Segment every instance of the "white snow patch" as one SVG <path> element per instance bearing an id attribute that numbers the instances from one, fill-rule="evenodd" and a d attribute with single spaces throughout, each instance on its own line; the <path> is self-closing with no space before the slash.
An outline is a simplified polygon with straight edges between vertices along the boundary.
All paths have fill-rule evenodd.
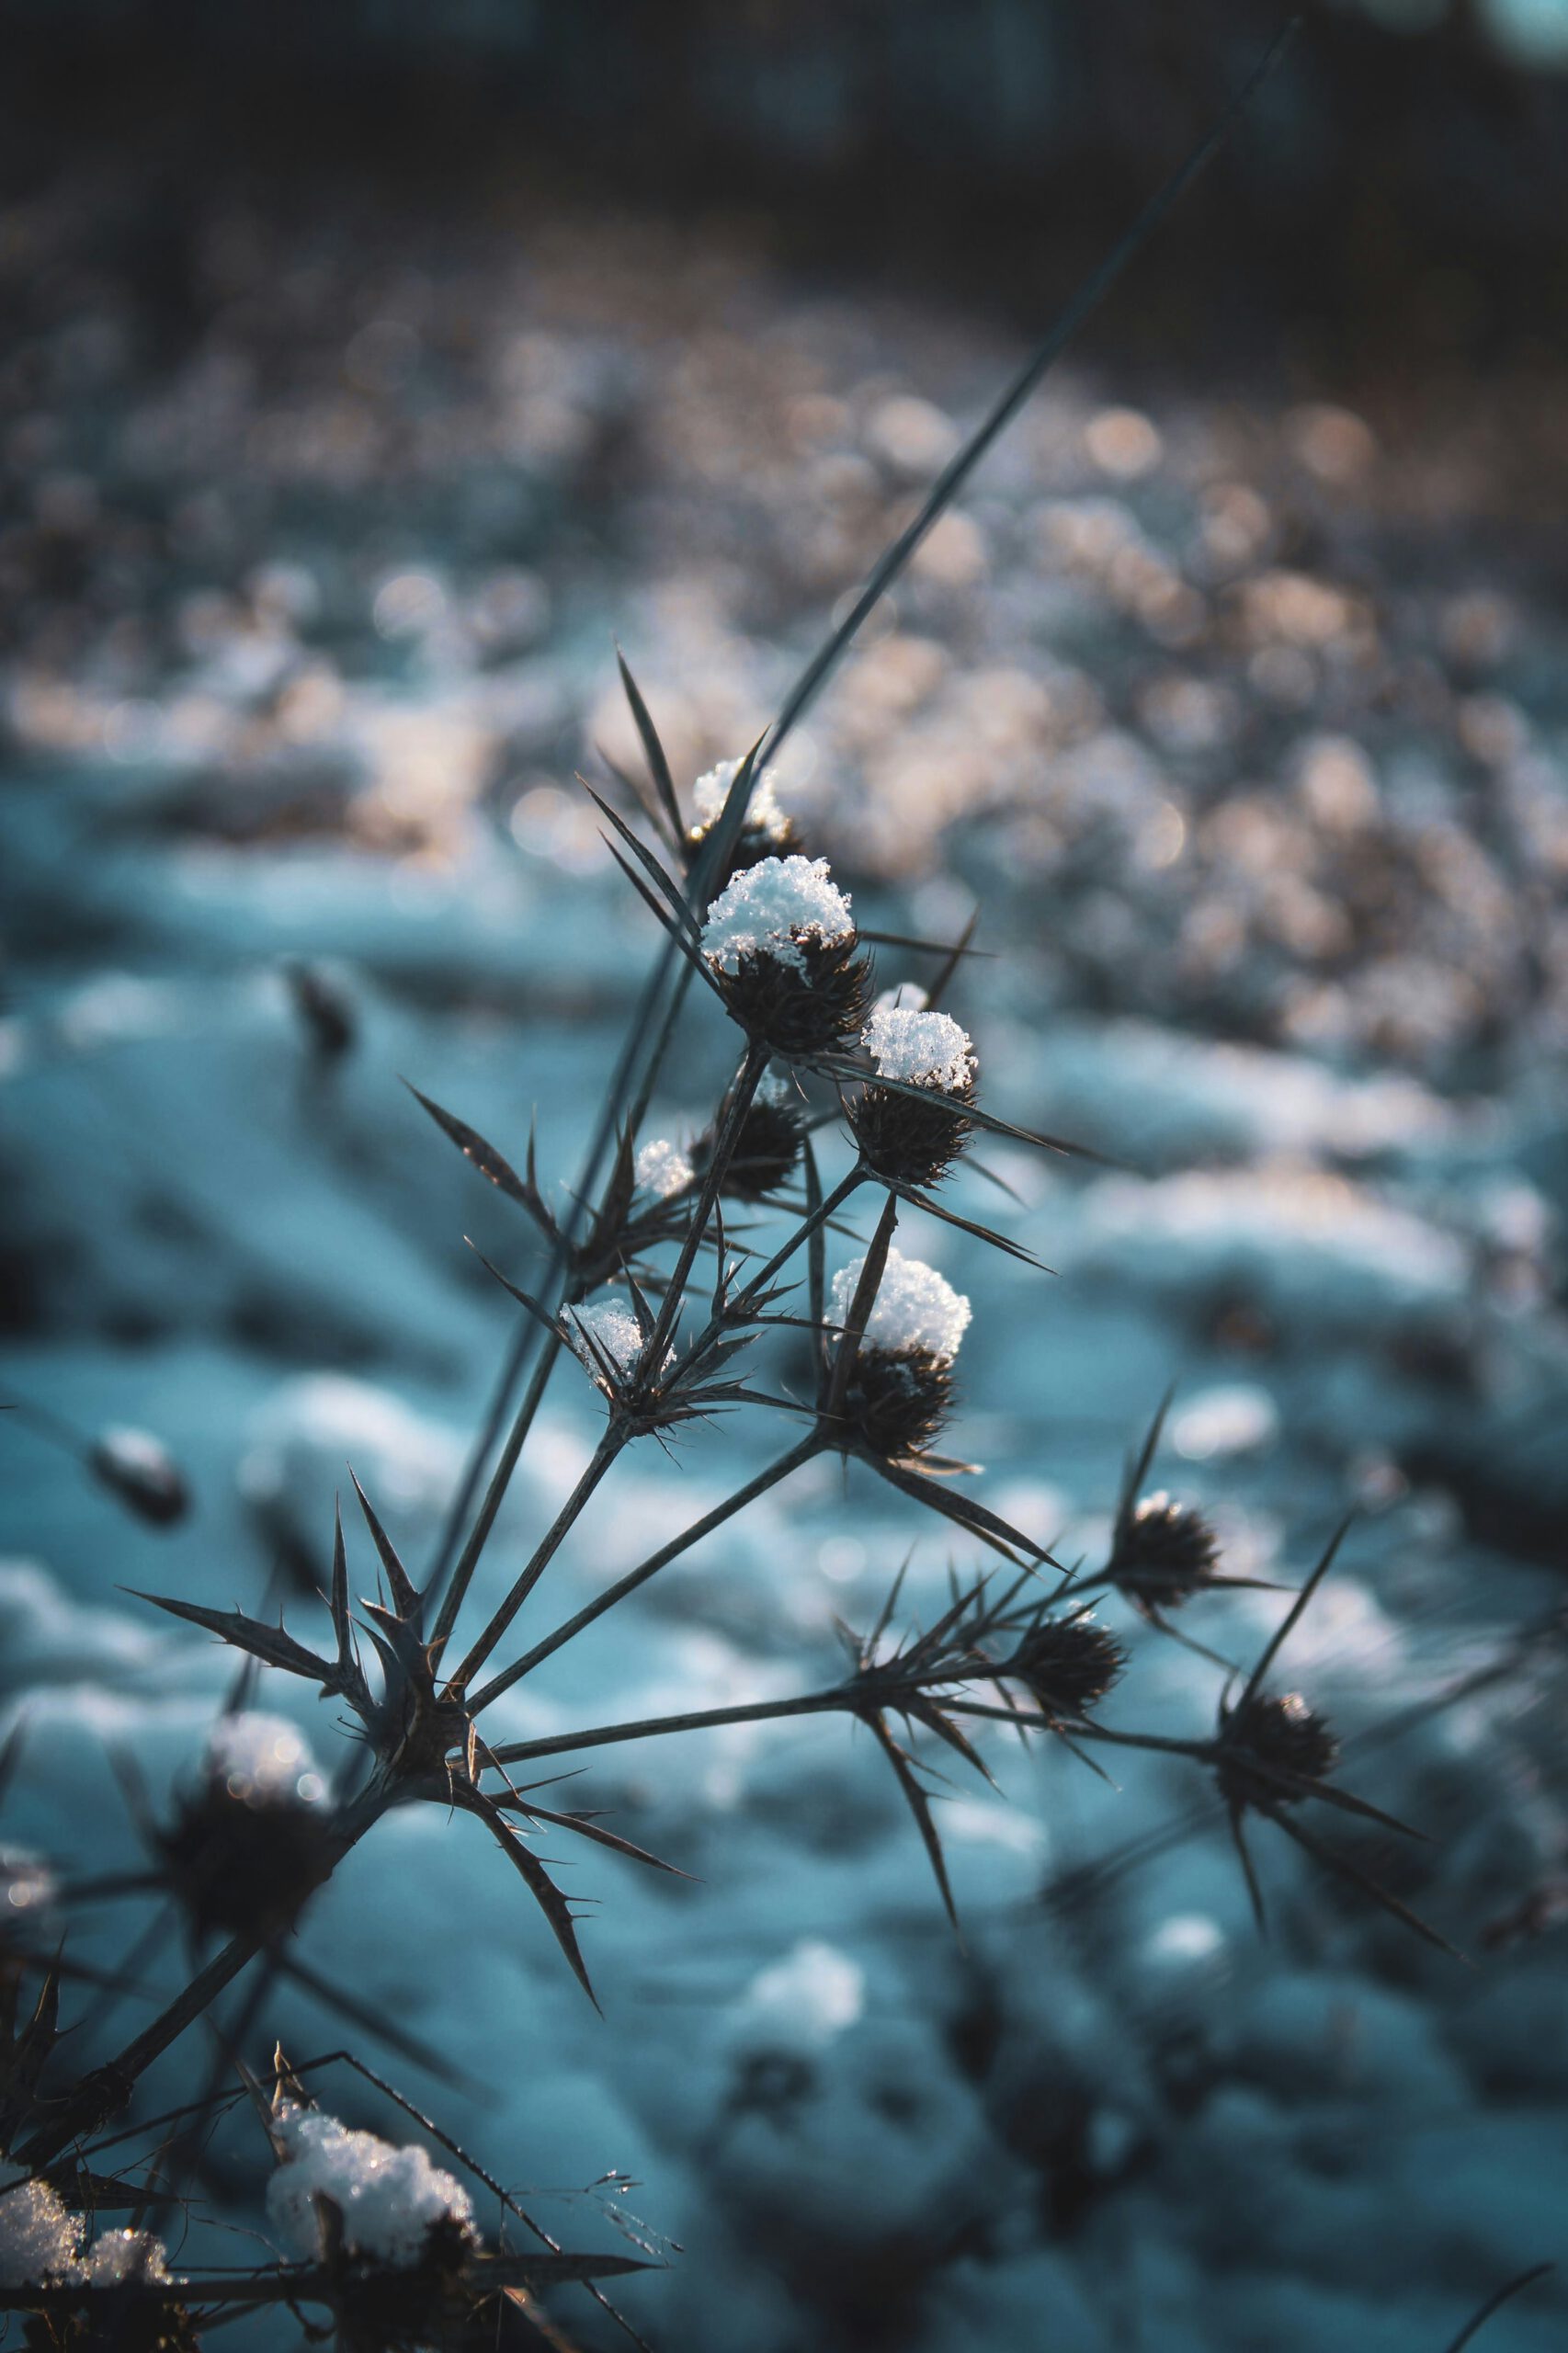
<path id="1" fill-rule="evenodd" d="M 696 779 L 693 790 L 697 819 L 696 833 L 704 834 L 719 820 L 729 792 L 743 763 L 737 758 L 722 761 Z M 774 840 L 783 839 L 788 831 L 790 820 L 777 800 L 778 771 L 768 767 L 756 778 L 746 809 L 744 824 Z"/>
<path id="2" fill-rule="evenodd" d="M 165 2243 L 153 2234 L 126 2228 L 109 2231 L 97 2239 L 84 2257 L 82 2270 L 88 2284 L 99 2287 L 118 2285 L 130 2280 L 151 2282 L 167 2280 L 169 2273 Z"/>
<path id="3" fill-rule="evenodd" d="M 668 1139 L 654 1139 L 646 1143 L 639 1150 L 635 1164 L 635 1180 L 639 1187 L 661 1199 L 668 1199 L 691 1184 L 695 1173 L 690 1159 L 681 1148 Z"/>
<path id="4" fill-rule="evenodd" d="M 975 1062 L 971 1037 L 953 1017 L 940 1012 L 878 1006 L 862 1036 L 862 1042 L 877 1064 L 879 1077 L 951 1092 L 960 1089 L 973 1077 Z"/>
<path id="5" fill-rule="evenodd" d="M 625 1376 L 642 1351 L 644 1338 L 634 1314 L 620 1300 L 611 1298 L 564 1310 L 564 1322 L 575 1327 L 577 1336 L 570 1342 L 581 1360 L 597 1380 L 603 1371 L 595 1347 Z M 665 1367 L 673 1360 L 674 1349 L 665 1354 Z"/>
<path id="6" fill-rule="evenodd" d="M 810 937 L 826 946 L 851 938 L 854 929 L 850 900 L 832 883 L 827 859 L 792 856 L 785 858 L 768 858 L 735 875 L 722 894 L 710 905 L 701 941 L 702 951 L 725 972 L 735 972 L 744 954 L 763 954 L 803 971 L 800 941 Z"/>
<path id="7" fill-rule="evenodd" d="M 1258 1450 L 1275 1442 L 1281 1424 L 1278 1410 L 1268 1392 L 1253 1383 L 1234 1383 L 1216 1386 L 1192 1397 L 1172 1415 L 1170 1436 L 1176 1451 L 1194 1461 Z"/>
<path id="8" fill-rule="evenodd" d="M 783 1959 L 763 1969 L 751 1982 L 735 2005 L 737 2037 L 745 2045 L 807 2053 L 820 2052 L 860 2019 L 865 2006 L 866 1975 L 858 1962 L 823 1939 L 800 1940 Z"/>
<path id="9" fill-rule="evenodd" d="M 269 2180 L 267 2203 L 270 2221 L 298 2256 L 308 2258 L 318 2251 L 319 2227 L 313 2199 L 324 2195 L 341 2210 L 347 2247 L 398 2267 L 418 2262 L 429 2226 L 449 2219 L 469 2232 L 474 2227 L 471 2199 L 457 2178 L 434 2165 L 419 2146 L 396 2147 L 370 2132 L 351 2130 L 325 2112 L 288 2108 L 275 2120 L 274 2130 L 284 2146 L 284 2160 Z"/>
<path id="10" fill-rule="evenodd" d="M 11 2187 L 0 2185 L 0 2287 L 16 2288 L 67 2278 L 76 2266 L 79 2223 L 52 2188 L 39 2180 L 24 2180 Z"/>
<path id="11" fill-rule="evenodd" d="M 943 1364 L 952 1361 L 972 1316 L 969 1299 L 956 1291 L 934 1267 L 890 1249 L 880 1288 L 864 1334 L 866 1343 L 892 1353 L 926 1352 Z M 832 1286 L 832 1316 L 836 1323 L 845 1323 L 866 1262 L 863 1255 L 835 1274 Z"/>

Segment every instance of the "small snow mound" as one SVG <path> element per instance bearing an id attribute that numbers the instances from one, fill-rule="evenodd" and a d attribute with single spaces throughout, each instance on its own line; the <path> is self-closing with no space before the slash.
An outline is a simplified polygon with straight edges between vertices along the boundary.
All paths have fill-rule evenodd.
<path id="1" fill-rule="evenodd" d="M 973 1077 L 975 1063 L 971 1037 L 954 1018 L 940 1012 L 878 1006 L 862 1036 L 862 1042 L 875 1062 L 880 1077 L 952 1092 L 964 1087 Z"/>
<path id="2" fill-rule="evenodd" d="M 751 1982 L 734 2007 L 737 2039 L 747 2047 L 805 2053 L 820 2052 L 860 2019 L 865 2007 L 866 1976 L 859 1964 L 835 1947 L 819 1939 L 801 1939 L 784 1958 L 762 1970 Z"/>
<path id="3" fill-rule="evenodd" d="M 576 1332 L 570 1344 L 587 1370 L 597 1379 L 602 1377 L 601 1357 L 608 1358 L 620 1375 L 627 1375 L 642 1349 L 643 1336 L 635 1316 L 625 1303 L 614 1297 L 566 1309 L 564 1319 Z M 674 1350 L 666 1351 L 665 1366 L 673 1359 Z"/>
<path id="4" fill-rule="evenodd" d="M 849 899 L 832 883 L 827 860 L 793 856 L 785 858 L 768 858 L 737 874 L 710 907 L 701 940 L 703 953 L 724 972 L 734 973 L 744 955 L 762 953 L 801 971 L 805 970 L 800 942 L 808 937 L 825 946 L 850 939 L 855 932 Z"/>
<path id="5" fill-rule="evenodd" d="M 471 2198 L 455 2177 L 434 2165 L 423 2148 L 395 2146 L 367 2131 L 351 2130 L 325 2112 L 288 2107 L 275 2120 L 274 2129 L 284 2148 L 284 2159 L 268 2184 L 267 2204 L 271 2222 L 297 2255 L 307 2258 L 318 2251 L 319 2231 L 314 2198 L 326 2196 L 343 2212 L 345 2245 L 353 2252 L 403 2268 L 419 2261 L 430 2226 L 449 2221 L 467 2233 L 474 2228 Z"/>
<path id="6" fill-rule="evenodd" d="M 934 1267 L 890 1249 L 880 1288 L 864 1335 L 865 1343 L 891 1353 L 926 1352 L 942 1363 L 951 1363 L 972 1316 L 969 1300 L 957 1292 Z M 832 1289 L 832 1314 L 836 1323 L 845 1323 L 866 1261 L 862 1256 L 834 1275 Z"/>
<path id="7" fill-rule="evenodd" d="M 709 831 L 721 816 L 727 796 L 743 764 L 739 759 L 722 760 L 697 779 L 693 789 L 697 819 L 696 833 L 699 835 Z M 788 835 L 790 820 L 777 801 L 777 770 L 766 767 L 755 779 L 745 814 L 745 824 L 771 839 L 781 840 Z"/>
<path id="8" fill-rule="evenodd" d="M 40 2180 L 24 2180 L 9 2187 L 0 2186 L 0 2287 L 16 2288 L 65 2279 L 76 2268 L 79 2224 L 54 2189 Z"/>
<path id="9" fill-rule="evenodd" d="M 635 1177 L 638 1187 L 662 1199 L 668 1199 L 691 1184 L 695 1173 L 690 1159 L 676 1144 L 666 1139 L 655 1139 L 644 1144 L 638 1153 L 635 1164 Z"/>
<path id="10" fill-rule="evenodd" d="M 321 1804 L 327 1801 L 327 1786 L 307 1741 L 294 1724 L 285 1718 L 259 1711 L 244 1711 L 221 1718 L 209 1734 L 204 1762 L 209 1778 L 224 1784 L 232 1797 L 250 1805 Z"/>
<path id="11" fill-rule="evenodd" d="M 158 2282 L 170 2278 L 164 2242 L 153 2234 L 126 2228 L 110 2231 L 99 2238 L 87 2252 L 82 2268 L 88 2284 L 98 2287 L 117 2286 L 128 2281 Z"/>

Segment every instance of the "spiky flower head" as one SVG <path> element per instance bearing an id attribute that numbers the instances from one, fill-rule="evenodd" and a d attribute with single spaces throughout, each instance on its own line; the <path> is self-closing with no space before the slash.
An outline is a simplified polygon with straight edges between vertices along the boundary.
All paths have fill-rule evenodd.
<path id="1" fill-rule="evenodd" d="M 898 1086 L 869 1084 L 847 1105 L 847 1117 L 863 1158 L 877 1174 L 895 1183 L 922 1186 L 937 1182 L 962 1149 L 971 1129 L 961 1112 L 973 1099 L 976 1063 L 970 1036 L 954 1018 L 940 1012 L 881 1003 L 872 1015 L 860 1040 L 881 1079 Z"/>
<path id="2" fill-rule="evenodd" d="M 952 1402 L 951 1367 L 971 1313 L 968 1300 L 956 1292 L 935 1268 L 890 1249 L 878 1292 L 856 1356 L 843 1403 L 843 1415 L 867 1451 L 893 1461 L 917 1454 L 933 1441 L 946 1419 Z M 833 1319 L 842 1325 L 848 1316 L 866 1262 L 863 1256 L 835 1274 L 831 1295 Z"/>
<path id="3" fill-rule="evenodd" d="M 723 1197 L 752 1202 L 763 1201 L 789 1178 L 798 1164 L 806 1130 L 805 1108 L 797 1092 L 786 1079 L 763 1081 L 747 1108 L 721 1188 Z M 699 1174 L 707 1167 L 716 1138 L 710 1129 L 692 1146 L 692 1158 Z"/>
<path id="4" fill-rule="evenodd" d="M 1108 1693 L 1124 1671 L 1127 1654 L 1113 1635 L 1087 1612 L 1080 1611 L 1064 1618 L 1042 1619 L 1028 1629 L 1005 1671 L 1026 1686 L 1043 1715 L 1078 1718 Z"/>
<path id="5" fill-rule="evenodd" d="M 210 1735 L 199 1779 L 179 1800 L 170 1824 L 157 1835 L 164 1863 L 198 1939 L 214 1930 L 274 1934 L 290 1925 L 310 1894 L 329 1874 L 335 1858 L 334 1812 L 327 1785 L 302 1734 L 286 1718 L 243 1711 L 220 1719 Z"/>
<path id="6" fill-rule="evenodd" d="M 1106 1575 L 1136 1607 L 1161 1611 L 1175 1608 L 1215 1579 L 1220 1555 L 1218 1537 L 1204 1515 L 1162 1490 L 1141 1499 L 1119 1518 Z"/>
<path id="7" fill-rule="evenodd" d="M 1275 1695 L 1261 1692 L 1248 1696 L 1222 1718 L 1218 1776 L 1221 1793 L 1232 1805 L 1264 1809 L 1298 1802 L 1311 1793 L 1311 1784 L 1328 1779 L 1337 1764 L 1340 1745 L 1331 1727 L 1300 1693 Z"/>
<path id="8" fill-rule="evenodd" d="M 807 1059 L 840 1046 L 861 1028 L 869 987 L 869 967 L 858 948 L 849 899 L 832 881 L 826 859 L 768 857 L 733 877 L 710 906 L 701 938 L 702 951 L 733 1017 L 748 1032 L 787 1059 Z"/>

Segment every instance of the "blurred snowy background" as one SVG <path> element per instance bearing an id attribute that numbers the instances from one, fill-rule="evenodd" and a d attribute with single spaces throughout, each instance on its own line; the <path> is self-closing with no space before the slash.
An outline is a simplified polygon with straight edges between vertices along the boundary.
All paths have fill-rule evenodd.
<path id="1" fill-rule="evenodd" d="M 1135 1759 L 1113 1790 L 1059 1755 L 996 1748 L 1000 1793 L 957 1790 L 943 1811 L 968 1949 L 955 1949 L 906 1814 L 869 1745 L 808 1722 L 608 1753 L 569 1801 L 612 1806 L 615 1825 L 701 1881 L 650 1881 L 607 1855 L 574 1870 L 605 2018 L 476 1833 L 432 1814 L 394 1820 L 308 1913 L 309 1960 L 442 2051 L 483 2093 L 357 2044 L 570 2237 L 602 2224 L 608 2168 L 635 2177 L 627 2203 L 686 2252 L 620 2301 L 657 2347 L 1440 2353 L 1471 2307 L 1533 2261 L 1568 2256 L 1562 1601 L 1568 1561 L 1568 622 L 1562 610 L 1564 85 L 1547 6 L 1324 10 L 1257 124 L 1029 409 L 794 739 L 786 800 L 866 921 L 946 935 L 983 910 L 956 1003 L 1006 1116 L 1080 1137 L 1124 1165 L 987 1156 L 1025 1199 L 1005 1222 L 1054 1279 L 907 1222 L 972 1302 L 961 1447 L 989 1466 L 988 1500 L 1071 1557 L 1102 1549 L 1126 1445 L 1180 1383 L 1159 1475 L 1218 1518 L 1235 1570 L 1295 1582 L 1353 1499 L 1343 1567 L 1293 1643 L 1293 1679 L 1341 1725 L 1356 1787 L 1423 1824 L 1420 1851 L 1351 1848 L 1479 1961 L 1465 1970 L 1265 1842 L 1274 1940 L 1262 1944 L 1201 1780 Z M 73 1428 L 156 1433 L 187 1472 L 194 1508 L 176 1529 L 133 1521 L 18 1414 L 1 1425 L 0 1722 L 29 1730 L 3 1834 L 74 1875 L 135 1867 L 112 1754 L 157 1791 L 198 1756 L 229 1667 L 120 1589 L 255 1606 L 270 1581 L 307 1638 L 349 1459 L 415 1560 L 425 1558 L 512 1327 L 463 1235 L 521 1279 L 530 1240 L 438 1139 L 400 1083 L 565 1177 L 580 1157 L 652 926 L 610 867 L 573 772 L 635 756 L 612 660 L 619 638 L 686 780 L 756 733 L 836 604 L 1022 347 L 1252 52 L 1248 9 L 985 10 L 988 49 L 954 34 L 954 11 L 1 9 L 5 1393 Z M 948 1553 L 886 1491 L 824 1467 L 761 1504 L 506 1703 L 509 1736 L 800 1688 L 835 1658 L 835 1615 L 864 1623 L 917 1538 L 909 1597 L 941 1590 Z M 738 1423 L 619 1476 L 552 1571 L 557 1615 L 697 1514 L 773 1449 Z M 598 1408 L 569 1364 L 485 1558 L 498 1595 L 592 1445 Z M 1220 1677 L 1140 1631 L 1120 1706 L 1148 1728 L 1201 1729 Z M 263 2153 L 254 2128 L 218 2136 L 188 2256 L 256 2224 Z M 656 1128 L 696 1130 L 725 1065 L 706 1015 L 657 1107 Z M 1568 2280 L 1540 2286 L 1491 2325 L 1494 2353 L 1547 2353 L 1568 2323 Z M 343 2029 L 295 1988 L 255 2029 L 259 2060 L 331 2049 Z M 1193 1631 L 1248 1657 L 1278 1615 L 1260 1593 L 1205 1604 Z M 100 2055 L 168 1990 L 178 1950 L 150 1952 L 140 1990 L 81 2040 Z M 73 1950 L 121 1954 L 145 1906 L 77 1915 Z M 960 1178 L 956 1204 L 989 1217 L 999 1197 Z"/>

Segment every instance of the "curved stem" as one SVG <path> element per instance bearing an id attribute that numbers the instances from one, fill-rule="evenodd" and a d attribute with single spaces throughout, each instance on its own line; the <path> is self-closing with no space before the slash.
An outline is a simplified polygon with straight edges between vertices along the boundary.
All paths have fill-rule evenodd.
<path id="1" fill-rule="evenodd" d="M 556 1335 L 542 1335 L 542 1353 L 507 1440 L 506 1448 L 494 1471 L 481 1510 L 455 1567 L 451 1582 L 435 1626 L 432 1640 L 444 1640 L 449 1635 L 523 1448 L 544 1395 L 562 1343 Z M 529 1330 L 537 1329 L 528 1318 Z"/>

